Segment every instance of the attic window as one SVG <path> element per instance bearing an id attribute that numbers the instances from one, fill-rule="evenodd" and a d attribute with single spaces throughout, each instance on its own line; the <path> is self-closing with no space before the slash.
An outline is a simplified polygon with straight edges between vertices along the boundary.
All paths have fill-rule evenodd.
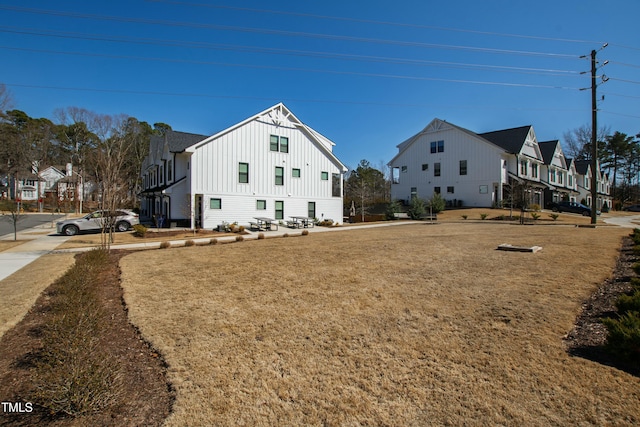
<path id="1" fill-rule="evenodd" d="M 430 151 L 431 153 L 444 152 L 444 141 L 442 140 L 438 141 L 434 141 L 430 143 Z"/>
<path id="2" fill-rule="evenodd" d="M 270 151 L 275 152 L 289 153 L 288 146 L 288 137 L 282 137 L 274 135 L 270 135 Z"/>

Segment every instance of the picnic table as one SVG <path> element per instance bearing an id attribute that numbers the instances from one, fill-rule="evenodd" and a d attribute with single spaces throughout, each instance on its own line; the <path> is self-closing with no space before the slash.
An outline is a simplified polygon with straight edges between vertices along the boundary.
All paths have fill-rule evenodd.
<path id="1" fill-rule="evenodd" d="M 305 216 L 290 216 L 291 220 L 287 222 L 287 225 L 292 228 L 304 228 L 313 227 L 313 219 Z"/>
<path id="2" fill-rule="evenodd" d="M 268 230 L 277 230 L 278 228 L 276 220 L 270 218 L 264 217 L 253 217 L 257 222 L 251 222 L 250 225 L 252 229 L 257 229 L 261 231 Z"/>

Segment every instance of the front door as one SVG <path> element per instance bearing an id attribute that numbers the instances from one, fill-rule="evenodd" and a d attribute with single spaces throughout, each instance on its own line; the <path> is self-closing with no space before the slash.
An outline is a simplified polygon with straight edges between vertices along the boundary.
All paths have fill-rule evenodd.
<path id="1" fill-rule="evenodd" d="M 203 195 L 199 194 L 195 196 L 194 218 L 195 222 L 195 228 L 201 228 L 202 226 L 202 196 Z"/>

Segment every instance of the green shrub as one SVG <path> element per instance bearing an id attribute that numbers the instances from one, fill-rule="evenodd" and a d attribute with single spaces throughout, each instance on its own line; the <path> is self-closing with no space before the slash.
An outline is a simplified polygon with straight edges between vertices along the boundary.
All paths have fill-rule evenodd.
<path id="1" fill-rule="evenodd" d="M 532 212 L 531 215 L 534 220 L 538 220 L 541 216 L 541 215 L 535 212 Z"/>
<path id="2" fill-rule="evenodd" d="M 617 319 L 606 318 L 602 320 L 608 330 L 607 348 L 615 355 L 627 361 L 638 364 L 640 360 L 640 313 L 636 311 L 631 311 L 623 314 Z"/>
<path id="3" fill-rule="evenodd" d="M 466 215 L 461 215 L 461 216 L 463 220 L 467 220 L 468 216 L 469 215 L 464 214 Z"/>
<path id="4" fill-rule="evenodd" d="M 445 200 L 441 195 L 440 193 L 434 193 L 431 199 L 428 201 L 427 206 L 431 208 L 432 212 L 435 214 L 439 213 L 445 210 L 446 205 L 446 201 Z"/>
<path id="5" fill-rule="evenodd" d="M 148 228 L 141 224 L 137 224 L 133 226 L 133 234 L 134 236 L 143 238 L 146 235 Z"/>
<path id="6" fill-rule="evenodd" d="M 640 275 L 640 262 L 637 262 L 632 265 L 632 267 L 633 271 L 637 274 Z"/>
<path id="7" fill-rule="evenodd" d="M 619 313 L 624 313 L 633 311 L 640 312 L 640 290 L 636 290 L 632 295 L 621 295 L 618 299 L 616 303 L 617 308 Z"/>
<path id="8" fill-rule="evenodd" d="M 386 219 L 391 220 L 397 219 L 396 218 L 396 214 L 401 211 L 399 202 L 397 201 L 393 201 L 388 204 L 386 209 L 385 212 Z"/>
<path id="9" fill-rule="evenodd" d="M 407 211 L 407 213 L 410 219 L 417 220 L 421 218 L 425 214 L 426 210 L 425 208 L 424 201 L 416 196 L 413 196 L 411 200 L 410 205 Z"/>
<path id="10" fill-rule="evenodd" d="M 489 215 L 485 213 L 481 213 L 480 216 L 481 220 L 485 220 L 488 216 Z"/>
<path id="11" fill-rule="evenodd" d="M 559 214 L 553 213 L 548 215 L 550 216 L 548 217 L 551 217 L 553 221 L 557 221 L 558 217 L 559 219 Z"/>

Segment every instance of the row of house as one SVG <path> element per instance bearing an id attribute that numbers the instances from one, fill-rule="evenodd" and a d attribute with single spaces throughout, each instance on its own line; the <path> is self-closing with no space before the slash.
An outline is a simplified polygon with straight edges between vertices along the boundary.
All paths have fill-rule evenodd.
<path id="1" fill-rule="evenodd" d="M 454 124 L 435 118 L 422 130 L 397 146 L 398 154 L 389 162 L 392 172 L 392 199 L 408 202 L 415 196 L 429 199 L 435 192 L 440 194 L 452 205 L 472 207 L 487 207 L 515 203 L 536 204 L 543 208 L 549 208 L 551 203 L 562 201 L 584 202 L 591 207 L 591 177 L 593 172 L 589 161 L 578 161 L 565 157 L 559 140 L 547 141 L 538 141 L 533 126 L 527 126 L 478 134 Z M 610 184 L 608 175 L 597 169 L 597 209 L 611 208 Z"/>
<path id="2" fill-rule="evenodd" d="M 41 170 L 34 166 L 31 171 L 23 171 L 9 177 L 5 186 L 1 187 L 2 192 L 1 197 L 28 202 L 34 202 L 40 200 L 47 200 L 61 202 L 65 201 L 72 202 L 76 202 L 82 199 L 87 190 L 82 191 L 82 186 L 91 186 L 91 183 L 84 183 L 77 172 L 73 169 L 71 163 L 64 166 L 50 166 L 46 167 Z"/>
<path id="3" fill-rule="evenodd" d="M 142 168 L 141 216 L 163 218 L 164 223 L 193 227 L 214 228 L 225 221 L 247 224 L 257 217 L 285 220 L 290 216 L 303 216 L 340 222 L 343 216 L 343 176 L 347 169 L 333 153 L 334 142 L 301 122 L 284 104 L 280 103 L 211 136 L 171 131 L 152 137 L 149 151 Z M 511 202 L 516 186 L 524 190 L 528 203 L 546 207 L 553 202 L 564 200 L 591 203 L 591 167 L 589 163 L 566 158 L 558 141 L 538 142 L 532 125 L 523 127 L 479 134 L 439 119 L 435 119 L 420 132 L 398 145 L 398 154 L 389 162 L 392 172 L 392 198 L 408 202 L 414 196 L 428 198 L 439 192 L 451 205 L 473 207 L 491 207 Z M 609 177 L 598 170 L 598 208 L 611 207 Z"/>

